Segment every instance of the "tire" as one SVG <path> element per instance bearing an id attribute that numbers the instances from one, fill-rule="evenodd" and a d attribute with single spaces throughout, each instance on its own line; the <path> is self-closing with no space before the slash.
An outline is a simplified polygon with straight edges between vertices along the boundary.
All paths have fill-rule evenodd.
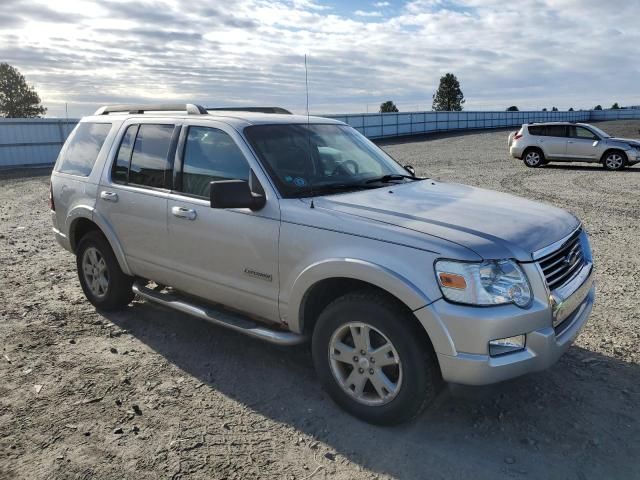
<path id="1" fill-rule="evenodd" d="M 387 425 L 402 423 L 415 417 L 436 398 L 442 383 L 441 375 L 433 349 L 425 333 L 412 315 L 398 304 L 374 291 L 364 290 L 348 294 L 335 300 L 322 311 L 315 326 L 312 339 L 312 355 L 317 374 L 323 386 L 335 402 L 352 415 L 372 424 Z M 357 348 L 365 337 L 360 335 L 366 332 L 370 342 L 369 354 L 363 356 Z"/>
<path id="2" fill-rule="evenodd" d="M 91 231 L 82 237 L 76 250 L 76 261 L 79 280 L 84 293 L 88 300 L 98 309 L 109 311 L 121 309 L 131 302 L 134 297 L 132 289 L 133 278 L 123 273 L 109 243 L 102 233 L 95 231 Z"/>
<path id="3" fill-rule="evenodd" d="M 524 152 L 523 157 L 523 161 L 526 166 L 530 168 L 538 168 L 548 163 L 545 159 L 543 152 L 537 148 L 530 148 Z"/>
<path id="4" fill-rule="evenodd" d="M 621 170 L 626 166 L 627 162 L 627 158 L 625 153 L 617 150 L 613 150 L 605 153 L 602 160 L 602 164 L 605 169 L 612 171 Z"/>

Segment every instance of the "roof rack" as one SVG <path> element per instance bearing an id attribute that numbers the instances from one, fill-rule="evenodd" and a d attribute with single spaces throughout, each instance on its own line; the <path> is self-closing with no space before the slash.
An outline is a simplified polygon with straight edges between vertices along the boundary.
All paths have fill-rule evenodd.
<path id="1" fill-rule="evenodd" d="M 118 113 L 143 114 L 147 112 L 174 111 L 185 111 L 186 109 L 187 114 L 192 114 L 196 115 L 201 114 L 208 114 L 207 109 L 199 105 L 193 104 L 122 104 L 118 105 L 108 105 L 100 107 L 93 115 L 107 115 L 111 113 Z"/>
<path id="2" fill-rule="evenodd" d="M 273 114 L 291 114 L 291 112 L 283 108 L 279 107 L 212 107 L 214 108 L 207 107 L 206 110 L 211 111 L 234 111 L 251 112 Z"/>

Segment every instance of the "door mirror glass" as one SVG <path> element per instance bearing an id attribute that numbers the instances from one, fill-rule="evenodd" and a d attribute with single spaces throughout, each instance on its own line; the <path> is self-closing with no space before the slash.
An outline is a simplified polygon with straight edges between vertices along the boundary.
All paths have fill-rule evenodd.
<path id="1" fill-rule="evenodd" d="M 263 208 L 266 202 L 265 195 L 252 192 L 248 181 L 242 180 L 223 180 L 210 182 L 210 204 L 211 208 L 223 209 L 232 208 L 248 208 L 255 211 Z"/>

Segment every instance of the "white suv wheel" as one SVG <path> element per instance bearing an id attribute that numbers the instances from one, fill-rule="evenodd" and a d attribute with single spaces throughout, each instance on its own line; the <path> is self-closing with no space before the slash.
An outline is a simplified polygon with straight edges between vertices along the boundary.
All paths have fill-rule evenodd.
<path id="1" fill-rule="evenodd" d="M 534 168 L 540 166 L 542 163 L 542 156 L 539 151 L 535 150 L 530 150 L 532 151 L 527 152 L 524 158 L 524 161 L 527 166 L 530 167 Z"/>

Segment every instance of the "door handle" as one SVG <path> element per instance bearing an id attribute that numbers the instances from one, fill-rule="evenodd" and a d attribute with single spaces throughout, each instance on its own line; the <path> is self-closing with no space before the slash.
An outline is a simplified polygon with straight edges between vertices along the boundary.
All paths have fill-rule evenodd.
<path id="1" fill-rule="evenodd" d="M 101 191 L 100 196 L 103 200 L 107 201 L 116 202 L 118 201 L 118 194 L 114 192 L 106 191 Z"/>
<path id="2" fill-rule="evenodd" d="M 568 141 L 567 142 L 567 143 L 572 144 L 576 142 L 570 140 Z"/>
<path id="3" fill-rule="evenodd" d="M 177 217 L 186 219 L 191 220 L 195 220 L 197 216 L 196 210 L 177 206 L 173 206 L 171 210 L 172 214 Z"/>

